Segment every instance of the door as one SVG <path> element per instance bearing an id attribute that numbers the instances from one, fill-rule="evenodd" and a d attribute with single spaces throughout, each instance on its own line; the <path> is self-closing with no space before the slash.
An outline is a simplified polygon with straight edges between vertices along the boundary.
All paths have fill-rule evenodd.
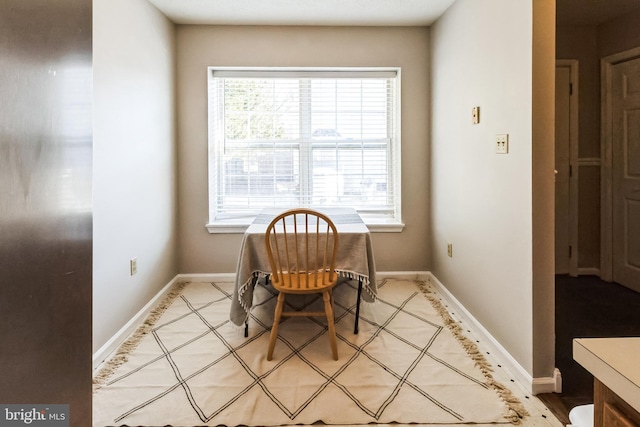
<path id="1" fill-rule="evenodd" d="M 577 79 L 577 60 L 558 60 L 556 67 L 555 106 L 555 168 L 556 172 L 555 181 L 555 273 L 577 276 L 577 208 L 575 204 L 575 199 L 577 192 L 572 186 L 572 171 L 573 159 L 577 154 L 577 84 L 572 80 Z"/>
<path id="2" fill-rule="evenodd" d="M 611 115 L 612 125 L 611 129 L 612 197 L 612 256 L 613 280 L 630 288 L 640 291 L 640 57 L 612 65 L 611 96 Z"/>

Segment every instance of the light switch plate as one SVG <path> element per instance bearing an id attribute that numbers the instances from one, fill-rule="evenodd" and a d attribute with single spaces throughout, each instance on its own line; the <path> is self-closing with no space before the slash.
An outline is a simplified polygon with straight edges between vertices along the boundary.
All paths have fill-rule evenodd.
<path id="1" fill-rule="evenodd" d="M 509 135 L 507 134 L 500 134 L 496 135 L 496 153 L 499 154 L 508 154 L 509 150 Z"/>

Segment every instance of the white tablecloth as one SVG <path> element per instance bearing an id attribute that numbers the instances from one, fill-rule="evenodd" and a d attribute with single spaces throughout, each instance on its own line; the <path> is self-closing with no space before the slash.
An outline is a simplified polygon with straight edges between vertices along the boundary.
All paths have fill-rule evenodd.
<path id="1" fill-rule="evenodd" d="M 375 262 L 369 230 L 355 210 L 348 208 L 318 208 L 319 211 L 329 216 L 335 224 L 340 237 L 336 262 L 336 270 L 340 277 L 350 279 L 362 281 L 364 291 L 362 295 L 363 301 L 374 302 L 376 295 Z M 258 279 L 269 275 L 271 270 L 266 250 L 265 236 L 266 228 L 273 218 L 284 211 L 276 208 L 263 210 L 245 232 L 242 243 L 236 273 L 236 279 L 231 308 L 230 319 L 235 325 L 240 326 L 248 319 L 253 300 L 253 289 Z"/>

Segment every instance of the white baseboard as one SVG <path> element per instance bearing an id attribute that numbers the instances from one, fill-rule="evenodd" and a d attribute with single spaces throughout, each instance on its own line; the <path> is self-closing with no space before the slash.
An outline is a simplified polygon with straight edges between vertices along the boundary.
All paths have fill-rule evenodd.
<path id="1" fill-rule="evenodd" d="M 578 275 L 592 275 L 600 277 L 600 269 L 598 268 L 578 268 Z"/>
<path id="2" fill-rule="evenodd" d="M 430 272 L 424 271 L 403 271 L 401 272 L 388 271 L 384 272 L 376 272 L 376 280 L 380 281 L 385 279 L 392 278 L 411 280 L 428 280 Z M 199 280 L 204 281 L 208 281 L 231 282 L 235 281 L 235 273 L 216 273 L 212 274 L 179 274 L 177 277 L 181 280 L 190 280 L 195 281 Z"/>
<path id="3" fill-rule="evenodd" d="M 472 330 L 476 333 L 483 344 L 492 353 L 502 362 L 503 368 L 507 369 L 522 386 L 532 395 L 550 392 L 560 392 L 561 388 L 561 378 L 559 370 L 555 368 L 554 377 L 533 378 L 489 332 L 453 295 L 432 273 L 428 273 L 429 281 L 437 290 L 453 309 L 453 312 L 465 322 L 469 324 Z"/>
<path id="4" fill-rule="evenodd" d="M 407 280 L 415 280 L 424 281 L 428 280 L 430 276 L 430 272 L 426 271 L 399 271 L 393 272 L 386 271 L 388 272 L 376 272 L 376 280 L 379 281 L 386 279 L 393 278 Z"/>
<path id="5" fill-rule="evenodd" d="M 218 282 L 235 282 L 236 273 L 206 273 L 204 274 L 192 273 L 190 274 L 178 274 L 177 277 L 181 280 L 191 281 Z"/>
<path id="6" fill-rule="evenodd" d="M 553 393 L 562 393 L 562 378 L 559 369 L 555 368 L 554 370 L 553 377 L 545 377 L 533 378 L 532 387 L 532 394 Z"/>

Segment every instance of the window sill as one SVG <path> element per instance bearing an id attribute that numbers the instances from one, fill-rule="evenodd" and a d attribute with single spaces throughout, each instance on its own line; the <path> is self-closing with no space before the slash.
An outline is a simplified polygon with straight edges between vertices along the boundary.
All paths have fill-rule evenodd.
<path id="1" fill-rule="evenodd" d="M 206 224 L 206 228 L 210 234 L 243 234 L 251 223 L 251 221 L 247 222 L 247 218 L 243 218 L 242 220 L 236 220 L 222 221 Z M 370 232 L 375 233 L 402 232 L 404 227 L 404 223 L 392 221 L 365 219 L 363 219 Z"/>

